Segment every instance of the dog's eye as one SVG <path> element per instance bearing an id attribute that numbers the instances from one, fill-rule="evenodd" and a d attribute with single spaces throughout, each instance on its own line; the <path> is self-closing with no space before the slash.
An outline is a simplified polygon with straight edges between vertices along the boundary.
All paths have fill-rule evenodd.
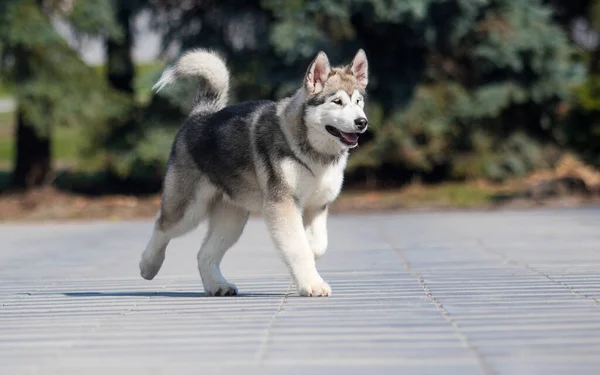
<path id="1" fill-rule="evenodd" d="M 333 100 L 332 102 L 337 105 L 343 105 L 343 104 L 342 100 L 338 98 L 338 99 Z"/>

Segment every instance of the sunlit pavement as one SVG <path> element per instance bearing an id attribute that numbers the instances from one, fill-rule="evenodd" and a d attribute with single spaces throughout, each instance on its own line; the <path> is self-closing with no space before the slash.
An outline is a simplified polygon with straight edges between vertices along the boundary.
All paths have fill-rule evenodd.
<path id="1" fill-rule="evenodd" d="M 364 374 L 598 374 L 600 366 L 600 208 L 519 212 L 414 214 L 359 216 L 333 216 L 330 221 L 330 249 L 317 266 L 334 291 L 331 298 L 302 298 L 298 297 L 260 219 L 251 219 L 240 241 L 225 258 L 222 272 L 240 288 L 241 297 L 204 297 L 195 262 L 204 228 L 171 243 L 163 269 L 153 282 L 138 277 L 138 260 L 151 230 L 151 222 L 129 222 L 47 225 L 0 225 L 0 374 Z"/>

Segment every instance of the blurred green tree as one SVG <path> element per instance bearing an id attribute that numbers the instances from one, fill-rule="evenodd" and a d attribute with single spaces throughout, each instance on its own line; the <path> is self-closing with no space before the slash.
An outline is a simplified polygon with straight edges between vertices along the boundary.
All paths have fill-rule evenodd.
<path id="1" fill-rule="evenodd" d="M 128 164 L 128 158 L 123 163 L 123 156 L 129 153 L 139 141 L 137 133 L 140 127 L 140 113 L 142 109 L 136 102 L 136 94 L 134 84 L 136 77 L 136 69 L 132 54 L 135 34 L 134 24 L 135 18 L 140 12 L 148 8 L 148 0 L 111 0 L 106 3 L 112 12 L 112 16 L 115 21 L 118 33 L 107 34 L 105 41 L 106 59 L 106 77 L 110 86 L 121 94 L 122 99 L 121 108 L 125 111 L 117 114 L 117 118 L 111 118 L 108 125 L 90 129 L 92 136 L 82 149 L 82 156 L 100 163 L 106 170 L 112 178 L 117 178 L 117 182 L 122 183 L 140 170 Z"/>
<path id="2" fill-rule="evenodd" d="M 12 182 L 14 188 L 25 189 L 41 185 L 48 182 L 52 166 L 50 141 L 53 128 L 57 126 L 91 126 L 104 121 L 113 111 L 120 112 L 118 95 L 110 90 L 101 77 L 81 60 L 77 54 L 57 32 L 52 21 L 52 17 L 62 17 L 70 22 L 76 31 L 89 34 L 116 33 L 116 26 L 110 9 L 105 2 L 95 2 L 56 0 L 49 1 L 35 0 L 3 0 L 0 4 L 0 50 L 2 74 L 14 82 L 17 105 L 16 151 Z"/>
<path id="3" fill-rule="evenodd" d="M 574 86 L 575 99 L 570 111 L 566 111 L 565 119 L 560 138 L 564 145 L 581 155 L 585 161 L 596 166 L 600 166 L 600 0 L 580 0 L 565 2 L 555 0 L 550 2 L 557 8 L 557 18 L 569 32 L 573 42 L 579 47 L 577 61 L 583 65 L 585 72 L 584 79 Z"/>
<path id="4" fill-rule="evenodd" d="M 260 98 L 275 98 L 287 95 L 297 88 L 305 68 L 318 50 L 325 50 L 333 62 L 344 63 L 360 48 L 365 48 L 369 58 L 371 75 L 367 110 L 372 126 L 371 136 L 352 156 L 350 166 L 360 179 L 371 172 L 380 180 L 403 181 L 417 174 L 429 179 L 484 177 L 500 180 L 553 164 L 557 154 L 556 135 L 559 122 L 559 107 L 568 97 L 573 75 L 571 60 L 572 48 L 564 31 L 553 18 L 552 7 L 537 0 L 321 0 L 255 0 L 242 2 L 223 0 L 149 0 L 157 27 L 165 31 L 164 50 L 176 43 L 183 50 L 199 46 L 214 48 L 225 55 L 233 72 L 232 101 Z M 140 170 L 142 165 L 164 166 L 173 136 L 191 105 L 195 82 L 180 84 L 155 96 L 126 147 L 114 158 L 121 161 L 124 173 Z"/>
<path id="5" fill-rule="evenodd" d="M 271 13 L 263 8 L 258 0 L 239 2 L 235 1 L 189 0 L 148 0 L 144 5 L 152 12 L 154 27 L 164 33 L 163 48 L 166 55 L 171 46 L 176 45 L 182 50 L 199 46 L 214 48 L 227 55 L 228 65 L 236 73 L 231 92 L 232 102 L 241 100 L 274 97 L 277 86 L 271 79 L 262 79 L 274 75 L 283 77 L 285 67 L 278 63 L 279 58 L 268 41 L 269 26 L 273 19 Z M 156 182 L 162 175 L 174 135 L 187 115 L 192 103 L 197 82 L 181 82 L 151 97 L 150 103 L 143 108 L 139 108 L 139 117 L 133 126 L 123 127 L 118 132 L 112 131 L 108 134 L 102 134 L 102 128 L 94 138 L 96 146 L 106 151 L 111 162 L 110 168 L 119 178 L 145 184 Z M 138 79 L 142 81 L 155 82 L 161 70 L 151 70 Z"/>
<path id="6" fill-rule="evenodd" d="M 548 165 L 554 158 L 554 132 L 558 123 L 556 113 L 557 104 L 566 98 L 571 77 L 570 62 L 571 49 L 565 33 L 552 19 L 552 9 L 535 0 L 490 0 L 472 1 L 450 0 L 386 1 L 382 0 L 348 1 L 298 1 L 291 3 L 280 0 L 264 0 L 265 4 L 275 12 L 277 19 L 270 39 L 287 62 L 305 61 L 316 48 L 324 48 L 337 59 L 350 55 L 358 46 L 364 46 L 368 54 L 373 78 L 370 82 L 371 114 L 375 138 L 359 149 L 351 161 L 351 167 L 382 170 L 394 181 L 408 172 L 422 174 L 431 179 L 481 177 L 502 179 Z"/>

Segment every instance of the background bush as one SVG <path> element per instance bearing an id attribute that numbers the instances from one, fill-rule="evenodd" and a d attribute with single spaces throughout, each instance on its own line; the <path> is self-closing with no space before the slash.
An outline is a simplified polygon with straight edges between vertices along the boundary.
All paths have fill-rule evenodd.
<path id="1" fill-rule="evenodd" d="M 554 165 L 561 154 L 572 150 L 589 162 L 600 166 L 600 77 L 598 43 L 580 43 L 573 27 L 575 21 L 589 25 L 586 35 L 599 37 L 597 28 L 598 1 L 468 0 L 255 0 L 247 1 L 165 0 L 107 1 L 102 5 L 76 1 L 72 10 L 63 11 L 58 0 L 53 7 L 38 14 L 63 14 L 82 34 L 103 33 L 109 46 L 109 65 L 101 75 L 108 75 L 110 85 L 83 86 L 90 98 L 106 100 L 102 113 L 76 113 L 84 105 L 73 100 L 70 120 L 86 123 L 88 136 L 81 152 L 86 161 L 123 181 L 156 184 L 162 175 L 174 135 L 188 113 L 197 82 L 181 82 L 154 96 L 148 91 L 165 66 L 185 50 L 196 47 L 211 47 L 225 56 L 233 74 L 231 102 L 261 98 L 277 99 L 289 95 L 299 86 L 306 67 L 317 51 L 325 50 L 334 64 L 347 63 L 359 47 L 367 50 L 371 73 L 367 111 L 371 125 L 369 135 L 353 153 L 349 166 L 350 181 L 400 184 L 417 177 L 427 181 L 461 180 L 483 178 L 498 182 Z M 175 42 L 180 46 L 175 55 L 165 55 L 164 61 L 133 69 L 126 52 L 131 46 L 131 18 L 144 9 L 152 11 L 154 27 L 164 32 L 163 46 L 166 52 Z M 19 105 L 33 119 L 44 111 L 40 100 L 26 99 L 40 94 L 33 82 L 30 90 L 20 89 Z M 34 83 L 65 93 L 63 87 L 38 75 Z M 34 0 L 8 0 L 13 4 L 36 4 Z M 60 113 L 60 102 L 51 103 L 53 113 Z M 49 65 L 50 53 L 44 52 L 43 66 Z M 4 55 L 15 52 L 4 45 Z M 75 96 L 79 87 L 67 92 Z M 10 24 L 21 24 L 13 18 Z"/>

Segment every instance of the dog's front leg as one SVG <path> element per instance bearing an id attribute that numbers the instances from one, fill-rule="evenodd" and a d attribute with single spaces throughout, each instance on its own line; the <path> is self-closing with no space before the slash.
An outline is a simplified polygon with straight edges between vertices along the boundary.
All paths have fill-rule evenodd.
<path id="1" fill-rule="evenodd" d="M 275 202 L 271 201 L 266 203 L 264 211 L 266 223 L 277 248 L 280 250 L 285 261 L 288 266 L 293 277 L 297 284 L 299 294 L 303 296 L 328 296 L 332 293 L 329 285 L 323 281 L 316 268 L 314 255 L 307 238 L 304 228 L 301 212 L 292 198 L 284 200 Z"/>
<path id="2" fill-rule="evenodd" d="M 328 243 L 327 226 L 327 217 L 328 211 L 327 206 L 316 209 L 309 209 L 304 212 L 304 224 L 308 240 L 316 260 L 320 258 L 326 253 Z"/>

